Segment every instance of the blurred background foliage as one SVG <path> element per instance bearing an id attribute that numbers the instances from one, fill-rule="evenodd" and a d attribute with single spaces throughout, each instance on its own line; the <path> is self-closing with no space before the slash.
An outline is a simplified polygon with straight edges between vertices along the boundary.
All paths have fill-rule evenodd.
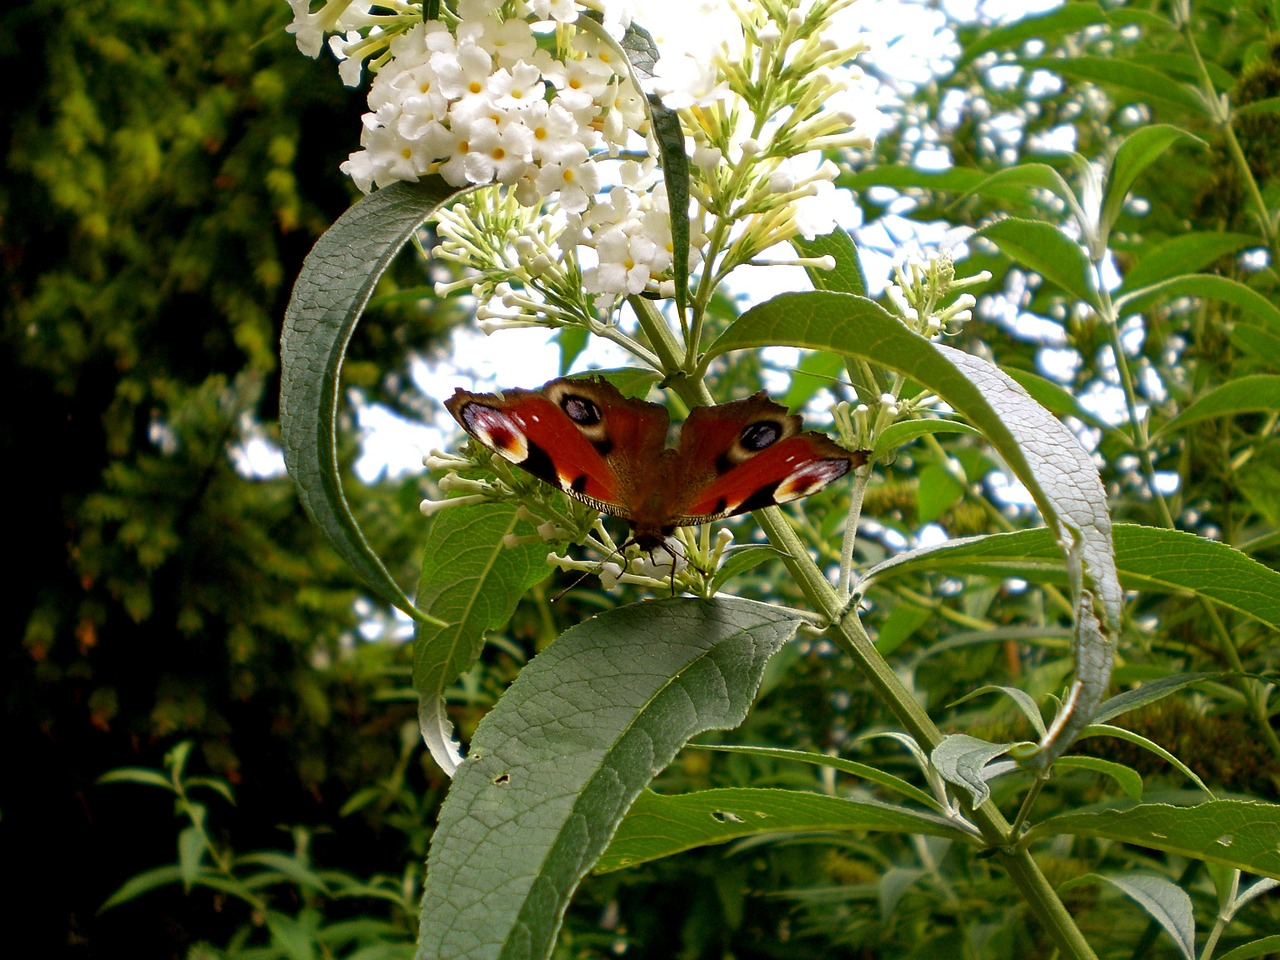
<path id="1" fill-rule="evenodd" d="M 0 46 L 19 93 L 0 104 L 5 174 L 0 186 L 3 450 L 14 557 L 5 620 L 5 776 L 0 786 L 0 851 L 14 881 L 10 912 L 34 956 L 410 956 L 422 859 L 444 781 L 416 743 L 407 649 L 365 637 L 360 627 L 393 622 L 369 602 L 299 509 L 286 479 L 247 470 L 247 445 L 275 436 L 279 319 L 304 253 L 354 197 L 336 167 L 354 143 L 363 97 L 340 86 L 330 62 L 303 59 L 283 29 L 290 11 L 278 0 L 32 2 L 0 12 Z M 1010 957 L 1042 955 L 1006 879 L 986 861 L 961 860 L 926 840 L 810 837 L 708 850 L 587 882 L 570 913 L 561 956 L 711 957 Z M 1099 157 L 1117 137 L 1155 119 L 1197 134 L 1164 154 L 1121 220 L 1113 249 L 1122 275 L 1167 241 L 1193 231 L 1258 234 L 1249 192 L 1222 132 L 1192 110 L 1076 79 L 1045 84 L 1045 69 L 993 73 L 996 63 L 1055 53 L 1160 67 L 1174 82 L 1195 76 L 1186 35 L 1101 22 L 1097 26 L 1008 44 L 904 95 L 896 130 L 880 142 L 876 162 L 848 173 L 869 221 L 979 224 L 1003 213 L 1054 218 L 1054 209 L 973 192 L 911 166 L 923 151 L 943 149 L 956 167 L 990 173 L 1034 156 L 1079 182 L 1067 161 L 1038 154 L 1037 139 L 1070 126 L 1081 154 Z M 994 738 L 1026 736 L 1007 704 L 987 698 L 947 708 L 977 684 L 1014 682 L 1044 700 L 1069 672 L 1062 617 L 1046 594 L 1015 583 L 960 582 L 926 575 L 869 598 L 868 625 L 949 728 Z M 1274 413 L 1208 422 L 1153 449 L 1158 469 L 1179 482 L 1170 504 L 1178 527 L 1227 541 L 1274 567 L 1280 542 L 1280 462 Z M 995 279 L 958 345 L 1046 379 L 1098 411 L 1119 388 L 1107 338 L 1097 322 L 979 243 L 958 273 L 992 269 Z M 886 467 L 867 499 L 866 558 L 912 543 L 927 522 L 954 536 L 1031 525 L 1035 517 L 1003 500 L 980 445 L 963 436 L 921 442 Z M 1214 386 L 1276 367 L 1274 345 L 1217 303 L 1152 304 L 1126 322 L 1143 402 L 1163 421 Z M 858 735 L 886 721 L 833 647 L 814 639 L 794 645 L 772 665 L 760 705 L 733 741 L 854 752 Z M 1239 695 L 1222 684 L 1150 708 L 1134 723 L 1226 793 L 1279 801 L 1277 764 Z M 458 314 L 407 297 L 365 318 L 348 363 L 348 382 L 369 399 L 409 413 L 429 408 L 404 375 L 413 351 L 427 351 Z M 1274 5 L 1199 2 L 1191 34 L 1216 81 L 1240 104 L 1280 94 Z M 553 606 L 551 583 L 535 593 L 455 694 L 455 718 L 466 734 L 522 661 L 580 616 L 630 598 L 581 587 Z M 1194 600 L 1150 595 L 1129 607 L 1117 681 L 1228 666 Z M 347 486 L 370 536 L 403 583 L 412 583 L 423 526 L 413 479 Z M 1174 956 L 1136 908 L 1093 887 L 1075 887 L 1068 902 L 1104 956 Z M 760 758 L 687 751 L 663 777 L 664 790 L 739 784 L 817 786 L 818 772 Z M 1055 882 L 1109 865 L 1150 869 L 1186 885 L 1203 916 L 1212 916 L 1211 879 L 1176 861 L 1095 845 L 1053 851 L 1046 870 Z M 1117 519 L 1160 524 L 1119 424 L 1094 431 Z M 1275 112 L 1259 112 L 1233 128 L 1268 209 L 1277 209 Z M 1275 672 L 1275 646 L 1260 625 L 1224 614 L 1248 672 Z M 1115 795 L 1105 779 L 1079 771 L 1056 778 L 1043 812 Z M 1190 268 L 1232 276 L 1274 301 L 1276 274 L 1230 251 Z M 1186 786 L 1148 756 L 1093 739 L 1081 747 L 1139 767 L 1154 793 Z M 857 758 L 912 777 L 906 755 L 889 740 L 856 745 Z M 1280 909 L 1262 897 L 1241 914 L 1237 936 L 1280 930 Z M 787 599 L 788 583 L 767 565 L 738 584 L 743 594 Z M 147 886 L 98 913 L 121 884 L 167 865 Z M 838 521 L 838 504 L 816 499 L 808 518 L 821 529 Z M 406 257 L 389 286 L 421 284 L 421 268 Z M 722 394 L 748 387 L 753 368 L 726 372 Z M 989 34 L 973 26 L 959 35 L 968 50 Z"/>

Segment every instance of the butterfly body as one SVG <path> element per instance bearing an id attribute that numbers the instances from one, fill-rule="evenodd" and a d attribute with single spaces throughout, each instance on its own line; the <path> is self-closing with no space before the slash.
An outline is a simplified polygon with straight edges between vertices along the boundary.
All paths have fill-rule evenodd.
<path id="1" fill-rule="evenodd" d="M 663 405 L 626 397 L 604 379 L 559 379 L 537 390 L 508 390 L 501 394 L 475 394 L 459 389 L 444 405 L 470 435 L 503 458 L 605 514 L 621 517 L 633 526 L 633 538 L 642 550 L 654 550 L 678 526 L 692 526 L 807 496 L 866 461 L 867 451 L 847 451 L 822 434 L 802 431 L 801 421 L 762 392 L 743 400 L 693 409 L 682 427 L 677 445 L 668 447 L 669 414 Z"/>

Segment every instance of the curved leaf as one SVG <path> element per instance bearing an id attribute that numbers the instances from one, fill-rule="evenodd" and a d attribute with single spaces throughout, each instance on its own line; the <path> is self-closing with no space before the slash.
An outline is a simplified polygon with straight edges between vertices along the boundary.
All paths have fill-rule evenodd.
<path id="1" fill-rule="evenodd" d="M 1241 250 L 1262 245 L 1264 241 L 1255 235 L 1225 232 L 1191 232 L 1175 236 L 1144 250 L 1124 279 L 1122 291 L 1140 291 L 1145 287 L 1173 278 L 1184 281 L 1197 271 Z"/>
<path id="2" fill-rule="evenodd" d="M 1194 917 L 1191 898 L 1181 887 L 1166 878 L 1141 874 L 1131 874 L 1126 876 L 1095 876 L 1114 886 L 1139 904 L 1145 912 L 1163 928 L 1173 941 L 1184 958 L 1195 960 L 1194 933 Z"/>
<path id="3" fill-rule="evenodd" d="M 1035 272 L 1077 299 L 1094 304 L 1095 296 L 1089 279 L 1090 269 L 1085 254 L 1077 242 L 1068 237 L 1052 224 L 1042 221 L 1008 218 L 985 227 L 976 234 L 992 241 L 1005 254 L 1021 265 Z"/>
<path id="4" fill-rule="evenodd" d="M 414 686 L 419 698 L 419 721 L 423 738 L 435 760 L 447 774 L 453 774 L 461 760 L 444 703 L 445 689 L 476 662 L 483 646 L 484 633 L 507 624 L 525 590 L 549 575 L 548 545 L 541 541 L 505 547 L 503 538 L 517 531 L 517 505 L 493 503 L 446 508 L 434 518 L 425 543 L 417 600 L 450 621 L 447 628 L 425 623 L 417 625 L 414 653 Z M 532 533 L 532 525 L 524 523 L 525 533 Z"/>
<path id="5" fill-rule="evenodd" d="M 570 895 L 601 854 L 636 796 L 689 738 L 702 731 L 732 727 L 744 720 L 769 658 L 793 635 L 799 620 L 769 606 L 741 600 L 700 601 L 683 598 L 642 603 L 608 612 L 569 629 L 528 665 L 480 725 L 443 805 L 431 846 L 421 919 L 418 958 L 535 958 L 549 956 Z"/>
<path id="6" fill-rule="evenodd" d="M 1096 56 L 1082 56 L 1069 58 L 1044 57 L 1024 59 L 1021 63 L 1028 68 L 1041 68 L 1074 79 L 1098 84 L 1116 91 L 1127 91 L 1135 100 L 1175 106 L 1198 117 L 1204 116 L 1205 108 L 1193 89 L 1157 68 L 1115 58 Z M 1124 98 L 1116 98 L 1123 104 Z"/>
<path id="7" fill-rule="evenodd" d="M 1190 276 L 1178 277 L 1129 292 L 1116 298 L 1116 309 L 1134 312 L 1144 310 L 1154 299 L 1188 295 L 1230 303 L 1243 311 L 1243 320 L 1263 327 L 1280 335 L 1280 309 L 1267 298 L 1238 282 L 1229 278 L 1207 274 L 1195 274 Z"/>
<path id="8" fill-rule="evenodd" d="M 1181 531 L 1119 523 L 1113 527 L 1116 569 L 1124 589 L 1160 592 L 1182 592 L 1203 597 L 1280 629 L 1280 572 L 1266 566 L 1226 544 Z M 957 540 L 900 554 L 866 572 L 864 580 L 883 580 L 910 570 L 921 569 L 1002 577 L 1018 577 L 1039 582 L 1065 582 L 1060 550 L 1049 530 L 1038 529 Z"/>
<path id="9" fill-rule="evenodd" d="M 789 790 L 758 788 L 728 788 L 701 791 L 684 795 L 666 796 L 647 791 L 638 798 L 598 865 L 597 872 L 609 872 L 700 847 L 761 834 L 824 831 L 889 831 L 964 839 L 973 838 L 941 816 L 872 800 L 857 800 Z"/>
<path id="10" fill-rule="evenodd" d="M 1166 804 L 1144 804 L 1118 807 L 1113 809 L 1061 814 L 1047 819 L 1033 826 L 1027 835 L 1031 840 L 1065 834 L 1103 838 L 1173 853 L 1269 877 L 1280 878 L 1280 805 L 1243 800 L 1209 800 L 1187 808 Z"/>
<path id="11" fill-rule="evenodd" d="M 409 238 L 435 210 L 460 192 L 437 176 L 414 182 L 398 182 L 359 201 L 334 223 L 308 254 L 286 310 L 281 341 L 281 372 L 280 429 L 285 462 L 303 506 L 335 548 L 376 594 L 421 621 L 441 623 L 416 608 L 390 574 L 364 537 L 342 491 L 337 452 L 337 419 L 341 366 L 352 333 L 380 277 Z"/>
<path id="12" fill-rule="evenodd" d="M 1177 127 L 1166 124 L 1156 124 L 1141 127 L 1125 139 L 1117 151 L 1107 179 L 1101 214 L 1101 232 L 1104 237 L 1110 235 L 1111 229 L 1119 216 L 1129 192 L 1140 175 L 1155 159 L 1179 139 L 1187 138 L 1195 140 L 1203 146 L 1205 142 Z"/>
<path id="13" fill-rule="evenodd" d="M 1066 704 L 1034 755 L 1021 760 L 1037 766 L 1052 761 L 1083 727 L 1107 688 L 1122 598 L 1116 575 L 1107 502 L 1096 468 L 1069 430 L 1031 399 L 1019 385 L 988 362 L 918 336 L 873 301 L 829 291 L 781 295 L 746 312 L 710 347 L 709 359 L 731 350 L 773 345 L 832 350 L 878 363 L 902 372 L 933 391 L 980 429 L 1031 493 L 1065 557 L 1076 617 L 1074 652 L 1077 676 Z"/>
<path id="14" fill-rule="evenodd" d="M 1195 422 L 1210 418 L 1253 412 L 1273 412 L 1280 408 L 1280 375 L 1255 375 L 1245 377 L 1223 384 L 1200 397 L 1158 430 L 1157 435 L 1173 432 Z"/>

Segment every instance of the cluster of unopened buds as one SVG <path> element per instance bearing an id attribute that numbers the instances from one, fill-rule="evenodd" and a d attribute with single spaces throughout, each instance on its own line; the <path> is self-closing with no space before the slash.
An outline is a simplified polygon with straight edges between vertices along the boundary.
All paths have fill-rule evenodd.
<path id="1" fill-rule="evenodd" d="M 926 262 L 912 261 L 894 268 L 894 279 L 887 291 L 887 296 L 910 329 L 932 340 L 945 334 L 954 336 L 972 316 L 972 308 L 976 302 L 974 296 L 960 291 L 987 283 L 991 278 L 990 271 L 984 271 L 967 278 L 956 280 L 952 255 L 946 249 Z M 958 293 L 950 303 L 946 302 Z"/>
<path id="2" fill-rule="evenodd" d="M 548 552 L 547 563 L 565 571 L 597 576 L 607 590 L 624 583 L 656 590 L 685 590 L 700 595 L 710 595 L 713 576 L 725 559 L 734 539 L 731 531 L 721 526 L 712 538 L 707 529 L 680 528 L 661 545 L 646 552 L 630 541 L 616 542 L 595 510 L 553 492 L 548 486 L 513 470 L 499 457 L 478 453 L 478 459 L 436 450 L 423 458 L 424 465 L 432 472 L 445 474 L 438 483 L 440 491 L 449 495 L 445 500 L 422 499 L 419 510 L 428 517 L 442 510 L 484 503 L 518 501 L 517 519 L 535 525 L 534 534 L 507 533 L 502 543 L 509 548 L 535 543 L 561 544 L 581 543 L 595 559 L 575 559 L 554 549 Z M 496 472 L 496 479 L 475 479 L 461 475 L 484 470 Z"/>

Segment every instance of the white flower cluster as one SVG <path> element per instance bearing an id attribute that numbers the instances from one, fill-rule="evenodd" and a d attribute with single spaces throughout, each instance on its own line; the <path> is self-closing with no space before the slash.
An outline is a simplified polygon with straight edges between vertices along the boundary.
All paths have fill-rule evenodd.
<path id="1" fill-rule="evenodd" d="M 566 211 L 584 211 L 600 184 L 592 155 L 622 149 L 629 129 L 643 129 L 646 117 L 643 100 L 610 60 L 612 52 L 590 33 L 574 33 L 561 60 L 539 47 L 530 22 L 521 18 L 498 19 L 487 0 L 463 0 L 459 5 L 460 22 L 451 30 L 441 21 L 419 24 L 393 38 L 369 91 L 370 112 L 363 117 L 362 147 L 341 166 L 363 190 L 436 172 L 455 187 L 499 182 L 513 188 L 519 201 L 531 206 L 556 193 Z M 543 3 L 551 14 L 577 13 L 571 4 Z"/>

